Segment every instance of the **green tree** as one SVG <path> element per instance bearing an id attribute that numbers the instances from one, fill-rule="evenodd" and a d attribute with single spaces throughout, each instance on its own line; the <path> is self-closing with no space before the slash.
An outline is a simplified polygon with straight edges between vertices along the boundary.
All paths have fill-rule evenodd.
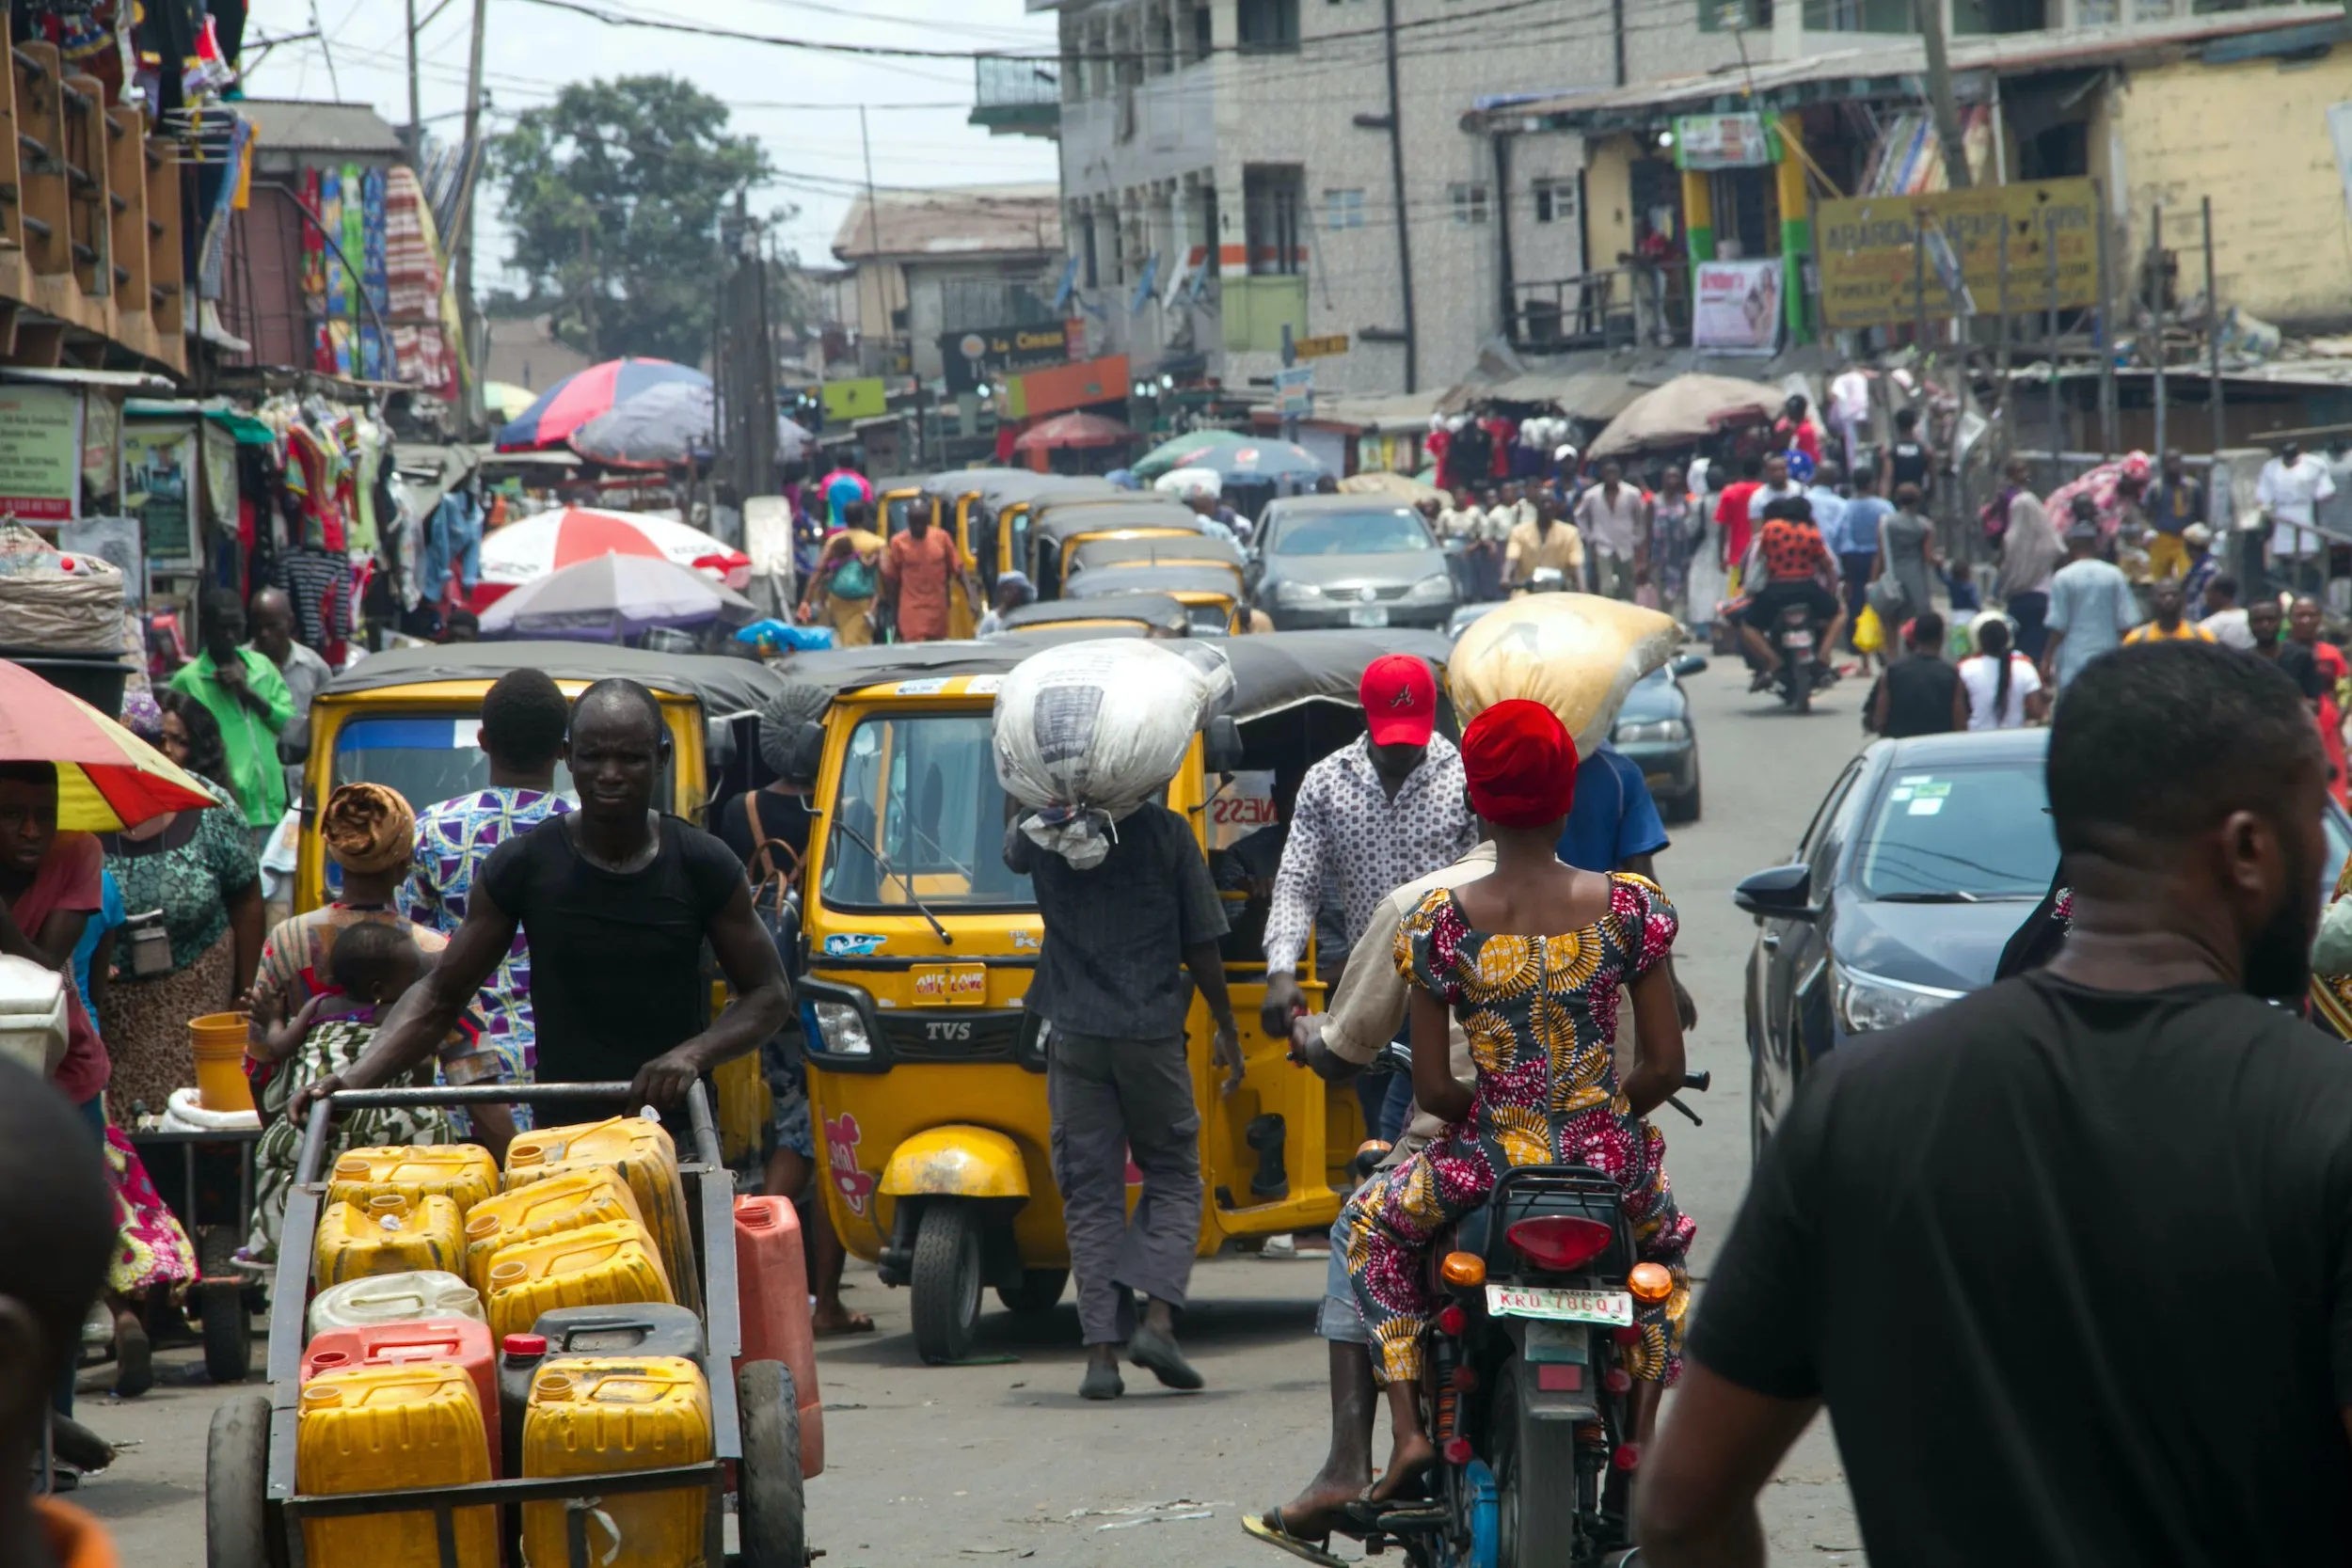
<path id="1" fill-rule="evenodd" d="M 756 140 L 728 134 L 727 105 L 677 76 L 648 75 L 566 85 L 552 104 L 526 111 L 490 148 L 492 172 L 503 186 L 503 215 L 514 236 L 509 262 L 528 279 L 530 293 L 555 303 L 556 330 L 566 341 L 601 357 L 637 354 L 697 364 L 708 352 L 715 300 L 719 219 L 739 192 L 767 179 L 772 168 Z"/>

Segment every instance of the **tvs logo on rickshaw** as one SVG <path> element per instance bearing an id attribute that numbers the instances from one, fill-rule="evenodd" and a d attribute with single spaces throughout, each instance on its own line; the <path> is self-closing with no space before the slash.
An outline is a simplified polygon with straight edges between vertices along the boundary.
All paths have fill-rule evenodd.
<path id="1" fill-rule="evenodd" d="M 877 1184 L 875 1177 L 858 1168 L 857 1150 L 863 1134 L 853 1115 L 846 1112 L 839 1117 L 824 1118 L 823 1123 L 828 1148 L 828 1162 L 834 1184 L 850 1212 L 862 1219 L 867 1215 L 869 1199 Z"/>

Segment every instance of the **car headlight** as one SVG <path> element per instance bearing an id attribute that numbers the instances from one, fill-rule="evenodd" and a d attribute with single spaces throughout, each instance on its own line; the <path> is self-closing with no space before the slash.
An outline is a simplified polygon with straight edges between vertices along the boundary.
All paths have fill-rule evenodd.
<path id="1" fill-rule="evenodd" d="M 1277 603 L 1285 606 L 1300 606 L 1323 602 L 1326 596 L 1324 589 L 1316 583 L 1286 580 L 1277 585 Z"/>
<path id="2" fill-rule="evenodd" d="M 825 1000 L 812 1000 L 809 1005 L 814 1015 L 819 1050 L 832 1054 L 862 1056 L 872 1054 L 873 1049 L 862 1011 L 852 1004 Z"/>
<path id="3" fill-rule="evenodd" d="M 1612 739 L 1618 745 L 1673 742 L 1688 739 L 1690 732 L 1687 722 L 1677 718 L 1658 721 L 1619 723 L 1613 730 Z"/>
<path id="4" fill-rule="evenodd" d="M 1914 1021 L 1959 998 L 1963 992 L 1899 983 L 1838 967 L 1833 970 L 1835 1006 L 1840 1025 L 1847 1034 L 1861 1034 L 1892 1029 Z"/>
<path id="5" fill-rule="evenodd" d="M 1440 573 L 1425 577 L 1414 583 L 1404 596 L 1405 603 L 1432 604 L 1449 602 L 1454 596 L 1454 587 L 1450 576 Z"/>

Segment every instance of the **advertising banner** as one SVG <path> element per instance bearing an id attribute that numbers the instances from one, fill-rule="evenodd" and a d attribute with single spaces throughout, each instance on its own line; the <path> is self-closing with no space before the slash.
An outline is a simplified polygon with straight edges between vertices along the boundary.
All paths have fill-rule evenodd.
<path id="1" fill-rule="evenodd" d="M 1067 363 L 1073 357 L 1072 336 L 1067 323 L 989 328 L 943 333 L 939 339 L 945 384 L 951 394 L 974 390 L 984 385 L 1000 383 L 1010 374 Z"/>
<path id="2" fill-rule="evenodd" d="M 1959 311 L 2001 312 L 1999 257 L 2003 225 L 2009 229 L 2007 312 L 2014 314 L 2087 307 L 2097 302 L 2097 198 L 2090 179 L 2071 179 L 1910 196 L 1883 196 L 1823 201 L 1817 208 L 1814 226 L 1824 325 L 1836 329 L 1913 322 L 1920 312 L 1916 278 L 1926 273 L 1926 314 L 1935 319 Z M 1947 276 L 1956 258 L 1959 288 Z M 1915 258 L 1915 233 L 1921 233 L 1920 255 Z M 2054 246 L 2058 264 L 2054 281 L 2050 262 Z"/>
<path id="3" fill-rule="evenodd" d="M 0 512 L 31 523 L 55 524 L 78 516 L 82 460 L 82 393 L 75 388 L 25 385 L 0 386 Z"/>
<path id="4" fill-rule="evenodd" d="M 148 562 L 158 572 L 191 571 L 198 563 L 198 546 L 194 502 L 198 458 L 198 435 L 195 423 L 126 423 L 124 434 L 124 511 L 141 520 Z"/>
<path id="5" fill-rule="evenodd" d="M 1724 353 L 1769 356 L 1776 352 L 1783 317 L 1783 262 L 1778 259 L 1701 261 L 1694 265 L 1693 347 Z"/>
<path id="6" fill-rule="evenodd" d="M 1764 166 L 1778 161 L 1772 136 L 1759 113 L 1734 113 L 1715 115 L 1678 117 L 1675 121 L 1677 165 L 1683 169 L 1703 170 Z"/>

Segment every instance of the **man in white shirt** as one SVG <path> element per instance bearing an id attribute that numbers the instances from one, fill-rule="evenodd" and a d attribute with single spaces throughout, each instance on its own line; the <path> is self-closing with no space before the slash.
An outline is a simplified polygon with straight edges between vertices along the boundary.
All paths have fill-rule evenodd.
<path id="1" fill-rule="evenodd" d="M 1804 488 L 1789 477 L 1786 453 L 1773 453 L 1765 459 L 1762 482 L 1749 498 L 1749 562 L 1736 564 L 1751 565 L 1767 516 L 1767 508 L 1775 501 L 1802 498 L 1804 494 Z M 1744 570 L 1742 581 L 1756 575 L 1752 570 Z"/>
<path id="2" fill-rule="evenodd" d="M 1841 439 L 1845 463 L 1849 468 L 1854 467 L 1857 449 L 1865 433 L 1870 411 L 1869 373 L 1859 366 L 1850 366 L 1832 381 L 1829 390 L 1828 417 L 1832 428 Z"/>
<path id="3" fill-rule="evenodd" d="M 2273 524 L 2269 546 L 2274 566 L 2299 592 L 2318 592 L 2320 578 L 2315 561 L 2324 547 L 2323 537 L 2313 531 L 2315 505 L 2335 496 L 2335 486 L 2327 462 L 2305 453 L 2296 440 L 2283 442 L 2277 456 L 2265 466 L 2257 482 L 2257 504 Z"/>
<path id="4" fill-rule="evenodd" d="M 1597 593 L 1622 600 L 1631 600 L 1636 560 L 1645 530 L 1645 500 L 1639 488 L 1623 483 L 1620 465 L 1612 458 L 1600 464 L 1600 483 L 1584 493 L 1576 505 L 1576 522 L 1586 545 Z"/>

